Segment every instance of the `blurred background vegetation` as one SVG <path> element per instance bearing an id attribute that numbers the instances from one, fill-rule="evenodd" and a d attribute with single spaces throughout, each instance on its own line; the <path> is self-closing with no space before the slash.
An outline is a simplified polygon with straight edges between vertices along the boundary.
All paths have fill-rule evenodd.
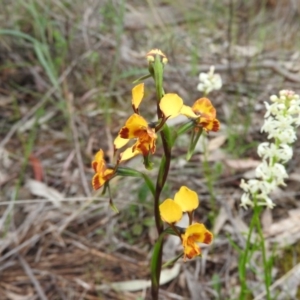
<path id="1" fill-rule="evenodd" d="M 91 0 L 87 1 L 51 0 L 0 0 L 0 252 L 0 299 L 146 299 L 146 291 L 118 291 L 110 288 L 110 283 L 125 280 L 149 278 L 149 253 L 155 238 L 151 199 L 142 181 L 117 178 L 112 185 L 113 198 L 121 213 L 116 216 L 108 207 L 108 198 L 92 191 L 90 181 L 93 174 L 90 164 L 95 152 L 102 147 L 106 152 L 108 161 L 112 160 L 112 141 L 130 112 L 132 81 L 148 72 L 145 55 L 150 49 L 159 48 L 167 55 L 169 62 L 165 70 L 165 91 L 178 93 L 187 104 L 191 104 L 202 95 L 196 90 L 199 72 L 208 71 L 212 64 L 223 79 L 223 87 L 220 91 L 212 93 L 210 98 L 217 110 L 222 130 L 217 134 L 211 134 L 207 143 L 209 152 L 201 148 L 190 162 L 185 162 L 184 157 L 188 136 L 176 147 L 169 181 L 164 193 L 168 198 L 184 182 L 199 193 L 202 204 L 196 216 L 216 233 L 216 239 L 206 258 L 184 264 L 176 279 L 163 286 L 162 299 L 235 299 L 239 284 L 237 270 L 238 254 L 231 241 L 242 247 L 244 237 L 240 228 L 246 228 L 251 213 L 239 209 L 239 180 L 257 163 L 256 145 L 265 138 L 260 132 L 264 111 L 264 101 L 282 89 L 291 89 L 300 94 L 300 0 L 233 0 L 215 1 L 201 0 L 183 1 Z M 293 162 L 287 167 L 292 175 L 286 190 L 275 195 L 276 209 L 264 217 L 266 227 L 289 216 L 291 211 L 299 208 L 299 159 L 296 143 Z M 286 256 L 284 261 L 275 263 L 274 281 L 288 272 L 300 261 L 299 235 L 274 254 Z M 147 117 L 152 118 L 155 107 L 153 83 L 148 79 L 144 108 Z M 260 292 L 258 271 L 248 274 L 254 292 L 248 299 L 254 299 Z M 127 163 L 143 170 L 140 158 Z M 166 256 L 174 254 L 177 248 L 166 249 Z M 297 299 L 284 293 L 283 299 Z M 149 176 L 156 176 L 155 168 Z"/>

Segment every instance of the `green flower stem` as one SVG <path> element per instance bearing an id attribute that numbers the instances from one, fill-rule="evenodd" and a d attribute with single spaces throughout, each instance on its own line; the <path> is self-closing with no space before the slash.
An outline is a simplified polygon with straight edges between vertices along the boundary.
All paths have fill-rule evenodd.
<path id="1" fill-rule="evenodd" d="M 164 156 L 162 158 L 157 179 L 154 200 L 154 212 L 155 220 L 157 231 L 159 236 L 161 236 L 163 229 L 163 224 L 159 212 L 160 196 L 167 178 L 170 166 L 171 158 L 171 149 L 172 145 L 170 132 L 168 127 L 165 123 L 162 130 L 160 133 L 161 138 L 164 152 Z M 152 278 L 151 276 L 152 283 L 151 288 L 152 300 L 158 300 L 159 294 L 159 286 L 160 276 L 162 264 L 163 240 L 161 240 L 157 245 L 155 262 L 156 266 L 155 268 L 152 268 Z M 159 103 L 164 94 L 163 85 L 163 64 L 159 56 L 157 55 L 153 64 L 153 76 L 155 81 L 157 101 L 157 117 L 162 119 L 163 115 L 159 107 Z"/>
<path id="2" fill-rule="evenodd" d="M 194 128 L 195 125 L 193 120 L 191 120 L 189 121 L 183 125 L 176 131 L 175 132 L 173 135 L 171 147 L 172 146 L 174 145 L 177 138 L 181 135 L 189 131 Z"/>
<path id="3" fill-rule="evenodd" d="M 255 220 L 253 217 L 251 220 L 248 234 L 245 247 L 245 250 L 241 252 L 242 254 L 241 261 L 239 264 L 239 273 L 241 289 L 240 290 L 239 300 L 245 300 L 247 296 L 248 292 L 248 289 L 246 281 L 246 275 L 248 258 L 251 248 L 251 238 L 255 225 Z"/>
<path id="4" fill-rule="evenodd" d="M 187 162 L 191 158 L 195 151 L 195 149 L 201 135 L 202 135 L 203 129 L 201 128 L 199 128 L 198 131 L 193 130 L 190 145 L 186 156 Z"/>
<path id="5" fill-rule="evenodd" d="M 260 217 L 262 209 L 261 207 L 257 207 L 254 211 L 254 216 L 256 228 L 260 239 L 260 245 L 263 260 L 264 280 L 265 285 L 266 297 L 267 300 L 271 300 L 270 290 L 271 280 L 271 272 L 267 259 L 266 251 L 263 233 L 260 220 Z M 256 202 L 254 206 L 257 206 Z"/>
<path id="6" fill-rule="evenodd" d="M 239 265 L 239 275 L 240 279 L 241 289 L 239 297 L 239 300 L 243 300 L 247 299 L 248 291 L 246 280 L 247 263 L 252 248 L 251 245 L 251 237 L 255 227 L 257 231 L 259 238 L 259 245 L 261 250 L 263 262 L 265 290 L 266 290 L 266 299 L 271 300 L 270 290 L 271 280 L 271 271 L 267 259 L 265 244 L 260 220 L 260 216 L 263 208 L 257 205 L 256 197 L 254 197 L 254 214 L 251 220 L 250 226 L 247 238 L 245 249 L 242 255 L 241 262 Z"/>

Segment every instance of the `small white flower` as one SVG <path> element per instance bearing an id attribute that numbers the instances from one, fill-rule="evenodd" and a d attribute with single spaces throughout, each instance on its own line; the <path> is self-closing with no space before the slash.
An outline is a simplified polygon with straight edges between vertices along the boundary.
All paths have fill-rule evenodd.
<path id="1" fill-rule="evenodd" d="M 257 195 L 258 200 L 258 204 L 263 205 L 261 206 L 266 206 L 271 209 L 272 209 L 276 206 L 275 205 L 271 198 L 266 194 L 262 193 L 263 194 Z"/>
<path id="2" fill-rule="evenodd" d="M 241 202 L 240 206 L 246 209 L 249 207 L 247 206 L 249 206 L 253 207 L 253 203 L 251 199 L 250 200 L 250 195 L 248 193 L 244 193 L 241 198 Z"/>
<path id="3" fill-rule="evenodd" d="M 296 134 L 293 128 L 291 128 L 284 131 L 280 131 L 282 132 L 277 133 L 277 135 L 273 135 L 272 137 L 277 138 L 283 143 L 287 144 L 291 144 L 295 142 L 297 138 Z"/>
<path id="4" fill-rule="evenodd" d="M 285 163 L 291 159 L 293 155 L 293 148 L 288 145 L 289 144 L 282 144 L 281 143 L 280 148 L 278 152 L 279 154 L 278 153 L 278 158 L 283 162 Z"/>
<path id="5" fill-rule="evenodd" d="M 280 113 L 280 111 L 281 111 L 285 108 L 284 104 L 275 102 L 276 103 L 270 104 L 268 102 L 264 102 L 266 107 L 266 113 L 264 117 L 267 118 L 271 115 L 276 115 Z"/>
<path id="6" fill-rule="evenodd" d="M 211 70 L 207 73 L 200 73 L 199 76 L 199 80 L 200 82 L 197 87 L 198 90 L 203 92 L 207 95 L 208 94 L 212 91 L 215 90 L 219 90 L 222 86 L 222 80 L 220 75 L 218 74 L 214 74 L 214 66 L 211 66 L 210 69 Z"/>
<path id="7" fill-rule="evenodd" d="M 257 152 L 259 156 L 265 160 L 267 159 L 271 159 L 274 157 L 285 162 L 286 162 L 292 158 L 293 152 L 292 148 L 287 144 L 281 144 L 278 149 L 278 147 L 273 143 L 264 142 L 259 145 L 258 148 Z"/>

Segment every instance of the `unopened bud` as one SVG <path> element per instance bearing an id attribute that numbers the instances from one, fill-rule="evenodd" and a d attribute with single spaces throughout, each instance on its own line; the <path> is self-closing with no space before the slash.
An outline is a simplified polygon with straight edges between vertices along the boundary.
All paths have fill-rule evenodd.
<path id="1" fill-rule="evenodd" d="M 161 61 L 164 65 L 167 64 L 168 60 L 166 56 L 161 50 L 157 49 L 152 49 L 152 50 L 148 52 L 146 56 L 149 63 L 155 61 L 155 57 L 158 55 L 160 57 Z"/>

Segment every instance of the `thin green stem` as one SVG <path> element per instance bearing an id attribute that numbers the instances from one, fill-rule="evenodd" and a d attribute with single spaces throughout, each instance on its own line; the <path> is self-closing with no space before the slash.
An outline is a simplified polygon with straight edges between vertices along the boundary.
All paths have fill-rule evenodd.
<path id="1" fill-rule="evenodd" d="M 239 300 L 245 300 L 248 293 L 248 290 L 246 282 L 246 277 L 247 265 L 249 253 L 251 249 L 251 239 L 252 233 L 255 227 L 255 219 L 253 218 L 252 217 L 249 230 L 246 242 L 245 249 L 242 255 L 241 262 L 240 264 L 239 262 L 239 273 L 241 288 L 239 298 Z"/>
<path id="2" fill-rule="evenodd" d="M 252 217 L 248 234 L 245 249 L 242 256 L 241 261 L 239 265 L 239 273 L 241 288 L 239 300 L 245 300 L 248 294 L 248 288 L 246 282 L 246 278 L 247 264 L 250 252 L 252 251 L 251 242 L 251 237 L 254 229 L 256 228 L 259 238 L 259 246 L 261 250 L 263 262 L 264 276 L 264 280 L 266 292 L 266 299 L 271 300 L 270 290 L 271 278 L 271 271 L 268 263 L 263 233 L 260 220 L 260 216 L 263 208 L 257 205 L 256 197 L 254 197 L 254 209 L 253 207 L 254 214 Z"/>
<path id="3" fill-rule="evenodd" d="M 169 129 L 167 125 L 165 124 L 160 134 L 164 151 L 164 155 L 161 161 L 159 172 L 157 179 L 154 200 L 154 212 L 155 220 L 158 236 L 160 236 L 163 231 L 163 224 L 159 212 L 160 196 L 166 181 L 168 174 L 170 166 L 171 158 L 171 146 Z M 161 60 L 157 55 L 153 66 L 157 100 L 157 117 L 162 119 L 162 113 L 159 106 L 159 103 L 164 94 L 163 85 L 163 65 Z M 153 300 L 158 300 L 159 294 L 159 285 L 162 262 L 163 242 L 161 242 L 156 261 L 157 265 L 155 277 L 155 282 L 152 280 L 151 292 Z"/>
<path id="4" fill-rule="evenodd" d="M 270 290 L 271 278 L 270 270 L 269 265 L 267 259 L 265 243 L 262 229 L 260 219 L 261 209 L 260 207 L 254 210 L 254 216 L 256 228 L 260 239 L 260 246 L 259 244 L 261 251 L 263 260 L 264 280 L 266 292 L 266 298 L 267 300 L 271 300 Z"/>

